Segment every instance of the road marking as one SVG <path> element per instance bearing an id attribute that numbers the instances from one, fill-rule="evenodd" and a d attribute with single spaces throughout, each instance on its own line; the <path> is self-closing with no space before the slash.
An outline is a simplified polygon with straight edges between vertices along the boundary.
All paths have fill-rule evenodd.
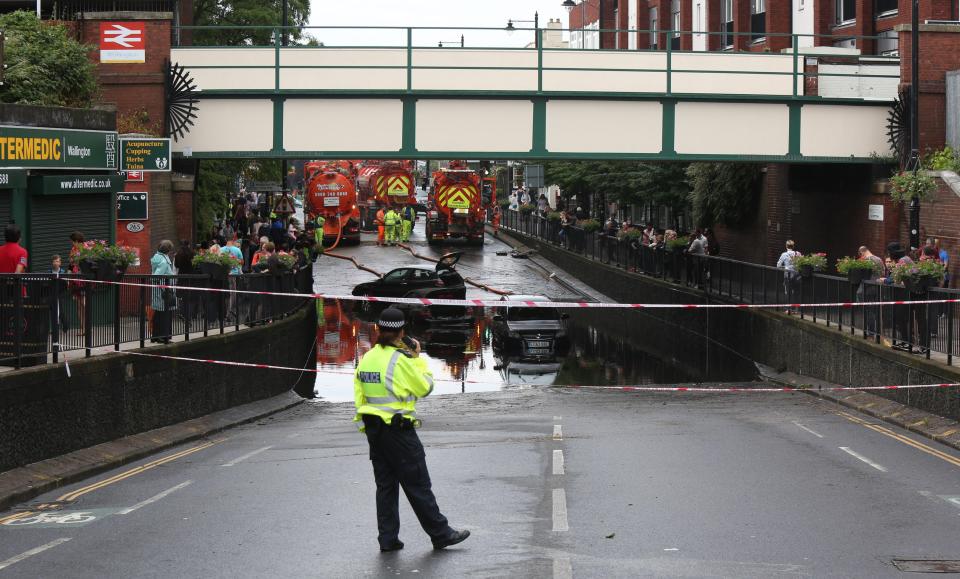
<path id="1" fill-rule="evenodd" d="M 562 432 L 562 426 L 558 424 L 556 424 L 553 428 L 553 439 L 556 440 L 562 440 L 563 437 Z"/>
<path id="2" fill-rule="evenodd" d="M 838 447 L 842 450 L 852 456 L 878 470 L 882 472 L 887 472 L 887 468 L 882 466 L 868 458 L 854 451 L 848 447 Z"/>
<path id="3" fill-rule="evenodd" d="M 60 538 L 10 558 L 4 561 L 0 562 L 0 570 L 2 570 L 28 558 L 36 555 L 71 540 L 71 538 Z"/>
<path id="4" fill-rule="evenodd" d="M 825 437 L 821 434 L 816 432 L 800 423 L 794 420 L 793 424 L 797 426 L 799 428 L 819 438 L 823 438 Z"/>
<path id="5" fill-rule="evenodd" d="M 553 416 L 553 420 L 557 422 L 561 421 L 562 420 L 562 416 Z"/>
<path id="6" fill-rule="evenodd" d="M 194 481 L 188 480 L 182 483 L 181 483 L 154 496 L 132 506 L 119 511 L 115 514 L 125 515 L 135 511 L 143 507 L 156 502 L 177 491 L 189 485 Z"/>
<path id="7" fill-rule="evenodd" d="M 845 412 L 838 413 L 845 418 L 851 421 L 908 445 L 916 449 L 941 459 L 955 466 L 960 467 L 960 458 L 958 458 L 888 429 L 884 427 L 861 419 Z"/>
<path id="8" fill-rule="evenodd" d="M 287 436 L 288 439 L 291 439 L 296 438 L 302 435 L 304 433 L 300 432 L 296 432 Z"/>
<path id="9" fill-rule="evenodd" d="M 553 506 L 552 518 L 553 526 L 552 531 L 557 532 L 562 532 L 569 531 L 565 493 L 564 489 L 560 488 L 558 489 L 553 489 L 552 498 L 552 508 Z"/>
<path id="10" fill-rule="evenodd" d="M 562 450 L 553 450 L 553 475 L 564 475 L 564 456 Z"/>
<path id="11" fill-rule="evenodd" d="M 272 448 L 274 446 L 268 446 L 252 451 L 220 466 L 227 467 L 231 467 L 254 456 L 255 456 Z"/>
<path id="12" fill-rule="evenodd" d="M 573 574 L 572 567 L 570 559 L 566 557 L 553 558 L 553 575 L 554 579 L 573 579 Z"/>
<path id="13" fill-rule="evenodd" d="M 139 466 L 99 482 L 87 486 L 65 494 L 58 498 L 57 501 L 62 502 L 71 502 L 88 493 L 123 480 L 154 468 L 208 448 L 228 439 L 225 438 L 216 440 L 209 441 L 154 461 Z"/>

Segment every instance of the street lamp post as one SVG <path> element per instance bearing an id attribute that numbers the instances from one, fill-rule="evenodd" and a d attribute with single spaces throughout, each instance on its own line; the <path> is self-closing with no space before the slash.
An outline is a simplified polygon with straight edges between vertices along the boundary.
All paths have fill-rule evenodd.
<path id="1" fill-rule="evenodd" d="M 921 167 L 919 155 L 919 72 L 919 0 L 912 0 L 911 38 L 911 86 L 910 90 L 911 148 L 910 158 L 907 165 L 906 170 L 919 171 Z M 910 248 L 920 248 L 920 200 L 915 196 L 910 201 L 909 210 Z"/>
<path id="2" fill-rule="evenodd" d="M 509 19 L 505 29 L 510 35 L 516 30 L 513 23 L 533 23 L 535 32 L 535 47 L 540 48 L 539 19 L 538 12 L 535 12 L 533 21 L 525 20 L 519 20 Z"/>

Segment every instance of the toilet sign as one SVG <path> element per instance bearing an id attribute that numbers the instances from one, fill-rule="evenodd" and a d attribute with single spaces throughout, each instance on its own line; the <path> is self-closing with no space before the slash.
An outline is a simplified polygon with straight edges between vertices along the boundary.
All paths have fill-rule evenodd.
<path id="1" fill-rule="evenodd" d="M 101 22 L 100 27 L 100 63 L 145 63 L 145 22 Z"/>

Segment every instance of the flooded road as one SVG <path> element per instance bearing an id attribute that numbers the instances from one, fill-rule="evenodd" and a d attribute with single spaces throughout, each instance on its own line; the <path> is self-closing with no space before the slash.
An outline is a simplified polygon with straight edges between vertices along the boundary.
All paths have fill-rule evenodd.
<path id="1" fill-rule="evenodd" d="M 549 311 L 562 325 L 564 336 L 546 348 L 528 348 L 547 345 L 547 341 L 523 339 L 509 330 L 505 308 L 463 308 L 454 319 L 437 320 L 423 307 L 407 309 L 408 333 L 421 342 L 424 356 L 435 377 L 435 395 L 489 391 L 536 386 L 630 385 L 746 381 L 755 379 L 755 367 L 694 333 L 664 342 L 660 337 L 657 322 L 636 311 Z M 484 249 L 455 246 L 432 248 L 416 232 L 411 244 L 418 253 L 436 257 L 453 250 L 465 253 L 456 268 L 464 277 L 510 292 L 543 296 L 555 300 L 594 300 L 588 289 L 540 258 L 535 260 L 511 258 L 507 244 L 488 238 Z M 353 400 L 353 371 L 360 357 L 376 342 L 376 319 L 382 306 L 350 301 L 326 300 L 318 314 L 318 373 L 315 390 L 319 398 L 342 403 Z M 315 290 L 326 293 L 349 293 L 355 285 L 375 278 L 372 274 L 358 270 L 349 262 L 325 257 L 315 270 Z M 335 253 L 356 258 L 362 264 L 383 273 L 397 267 L 427 263 L 398 248 L 377 247 L 367 239 L 360 246 L 337 248 Z M 495 295 L 468 285 L 467 298 L 499 299 Z"/>

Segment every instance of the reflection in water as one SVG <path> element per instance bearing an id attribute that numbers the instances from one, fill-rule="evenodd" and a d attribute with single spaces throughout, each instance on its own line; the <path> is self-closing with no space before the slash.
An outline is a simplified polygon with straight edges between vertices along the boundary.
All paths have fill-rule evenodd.
<path id="1" fill-rule="evenodd" d="M 408 334 L 420 341 L 424 356 L 435 377 L 435 394 L 488 391 L 530 385 L 618 385 L 687 383 L 705 380 L 708 375 L 714 380 L 749 380 L 754 378 L 752 365 L 736 359 L 708 343 L 699 348 L 686 348 L 666 359 L 651 355 L 635 332 L 622 331 L 623 317 L 631 312 L 620 312 L 616 324 L 602 315 L 574 316 L 562 322 L 566 337 L 555 341 L 549 332 L 534 328 L 521 334 L 509 332 L 502 312 L 473 308 L 449 308 L 431 313 L 427 308 L 419 307 L 408 310 Z M 376 342 L 377 332 L 375 321 L 384 306 L 365 303 L 325 300 L 318 310 L 318 374 L 316 382 L 316 394 L 330 401 L 353 401 L 353 372 L 359 359 Z M 697 360 L 682 360 L 683 351 Z M 692 344 L 696 338 L 691 335 L 685 343 Z"/>

